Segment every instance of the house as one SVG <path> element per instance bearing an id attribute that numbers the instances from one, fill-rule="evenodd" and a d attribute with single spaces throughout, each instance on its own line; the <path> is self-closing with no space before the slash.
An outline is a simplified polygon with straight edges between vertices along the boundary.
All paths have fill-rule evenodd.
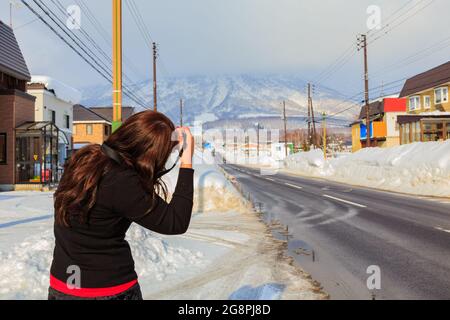
<path id="1" fill-rule="evenodd" d="M 31 179 L 41 175 L 41 171 L 39 167 L 43 160 L 42 135 L 27 135 L 18 129 L 26 122 L 34 123 L 34 111 L 35 97 L 26 93 L 26 84 L 31 78 L 30 73 L 13 31 L 9 26 L 0 21 L 0 190 L 13 190 L 16 184 L 23 183 L 29 183 Z"/>
<path id="2" fill-rule="evenodd" d="M 396 146 L 400 144 L 400 134 L 399 127 L 397 123 L 397 117 L 406 114 L 406 99 L 390 97 L 380 99 L 369 104 L 370 128 L 370 138 L 372 147 L 380 147 L 384 148 Z M 367 143 L 367 110 L 365 106 L 360 109 L 361 111 L 358 120 L 351 125 L 352 129 L 352 151 L 356 152 L 361 149 L 366 147 Z"/>
<path id="3" fill-rule="evenodd" d="M 58 162 L 61 168 L 65 161 L 70 155 L 73 148 L 72 136 L 73 116 L 73 106 L 81 101 L 81 93 L 78 91 L 52 78 L 43 76 L 33 76 L 27 87 L 27 93 L 36 97 L 35 108 L 35 121 L 42 122 L 52 122 L 59 130 L 58 139 Z"/>
<path id="4" fill-rule="evenodd" d="M 74 144 L 74 150 L 78 150 L 87 145 L 92 144 L 101 144 L 108 139 L 112 131 L 113 111 L 113 107 L 100 107 L 88 108 L 81 105 L 76 105 L 74 109 L 73 136 Z M 122 107 L 122 113 L 123 121 L 125 121 L 134 114 L 134 108 L 130 107 Z"/>
<path id="5" fill-rule="evenodd" d="M 407 100 L 407 115 L 398 117 L 398 123 L 400 127 L 401 135 L 401 144 L 406 144 L 416 142 L 441 141 L 450 139 L 450 104 L 449 100 L 450 72 L 450 61 L 437 67 L 415 76 L 407 80 L 401 92 L 400 96 Z"/>

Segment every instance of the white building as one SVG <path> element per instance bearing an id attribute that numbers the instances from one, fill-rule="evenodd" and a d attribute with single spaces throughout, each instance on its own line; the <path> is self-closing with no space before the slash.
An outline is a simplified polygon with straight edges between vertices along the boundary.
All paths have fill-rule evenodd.
<path id="1" fill-rule="evenodd" d="M 73 127 L 73 106 L 79 103 L 81 99 L 81 92 L 51 78 L 43 76 L 33 76 L 31 81 L 27 87 L 27 93 L 36 97 L 35 106 L 35 122 L 51 122 L 59 129 L 58 154 L 58 162 L 61 167 L 73 149 L 73 141 L 72 137 Z"/>

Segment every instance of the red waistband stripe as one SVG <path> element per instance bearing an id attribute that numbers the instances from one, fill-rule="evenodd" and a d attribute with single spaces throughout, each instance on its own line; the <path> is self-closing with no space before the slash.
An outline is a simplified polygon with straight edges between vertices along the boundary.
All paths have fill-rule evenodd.
<path id="1" fill-rule="evenodd" d="M 85 298 L 94 298 L 109 297 L 117 295 L 122 293 L 126 291 L 131 288 L 139 282 L 136 279 L 128 283 L 112 287 L 102 288 L 88 288 L 70 289 L 66 283 L 57 279 L 51 275 L 50 278 L 50 287 L 64 294 L 76 297 Z"/>

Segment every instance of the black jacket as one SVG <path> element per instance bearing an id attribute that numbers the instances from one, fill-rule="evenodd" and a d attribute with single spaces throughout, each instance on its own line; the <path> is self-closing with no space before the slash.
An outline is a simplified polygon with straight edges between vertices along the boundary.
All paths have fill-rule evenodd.
<path id="1" fill-rule="evenodd" d="M 142 187 L 136 172 L 130 169 L 125 169 L 117 167 L 105 175 L 99 186 L 96 203 L 89 215 L 89 224 L 81 224 L 78 219 L 71 219 L 71 227 L 69 228 L 55 224 L 54 229 L 56 242 L 51 270 L 52 276 L 65 283 L 70 275 L 66 272 L 70 266 L 78 266 L 81 270 L 81 288 L 107 288 L 127 283 L 137 279 L 137 275 L 134 269 L 134 263 L 129 246 L 125 238 L 126 233 L 133 221 L 143 227 L 161 234 L 172 235 L 182 234 L 186 232 L 189 226 L 193 207 L 193 179 L 194 169 L 180 169 L 177 186 L 169 204 L 158 196 L 156 200 L 156 206 L 152 212 L 146 214 L 152 206 L 151 196 Z"/>

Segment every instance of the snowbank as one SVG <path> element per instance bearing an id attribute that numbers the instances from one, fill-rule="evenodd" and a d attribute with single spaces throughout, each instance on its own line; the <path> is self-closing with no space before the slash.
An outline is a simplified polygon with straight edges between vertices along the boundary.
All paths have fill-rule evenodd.
<path id="1" fill-rule="evenodd" d="M 8 251 L 0 253 L 0 299 L 18 300 L 22 299 L 33 300 L 46 299 L 49 282 L 49 273 L 54 246 L 54 237 L 52 231 L 48 231 L 28 238 Z M 133 225 L 126 236 L 131 248 L 136 266 L 136 270 L 140 278 L 147 281 L 163 281 L 167 276 L 190 266 L 200 266 L 204 263 L 203 254 L 197 251 L 193 251 L 180 247 L 172 247 L 165 241 L 154 234 L 138 226 Z"/>
<path id="2" fill-rule="evenodd" d="M 242 212 L 248 210 L 246 205 L 241 196 L 225 176 L 221 170 L 217 165 L 214 159 L 209 151 L 205 151 L 203 154 L 196 151 L 194 158 L 194 167 L 195 171 L 194 182 L 194 212 L 198 212 L 202 213 L 209 212 L 222 212 L 235 211 Z M 170 193 L 174 190 L 177 180 L 178 170 L 174 170 L 163 179 L 167 185 Z"/>
<path id="3" fill-rule="evenodd" d="M 32 76 L 31 84 L 35 83 L 42 84 L 49 90 L 53 90 L 58 98 L 62 100 L 74 104 L 79 104 L 82 98 L 82 93 L 79 91 L 59 81 L 49 77 L 45 76 Z"/>
<path id="4" fill-rule="evenodd" d="M 437 142 L 417 143 L 390 148 L 379 148 L 363 149 L 356 153 L 336 159 L 325 161 L 321 150 L 316 150 L 306 153 L 301 153 L 290 156 L 285 162 L 286 169 L 308 176 L 321 177 L 340 182 L 392 191 L 429 196 L 450 197 L 450 141 L 445 142 Z"/>

